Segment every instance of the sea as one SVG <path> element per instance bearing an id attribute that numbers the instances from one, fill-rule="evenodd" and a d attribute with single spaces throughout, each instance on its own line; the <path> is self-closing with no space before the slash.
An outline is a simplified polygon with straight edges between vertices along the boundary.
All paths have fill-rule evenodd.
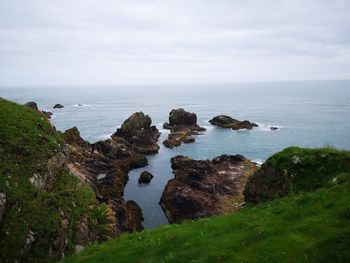
<path id="1" fill-rule="evenodd" d="M 211 159 L 222 154 L 240 154 L 260 164 L 270 156 L 290 146 L 296 146 L 313 148 L 329 146 L 350 151 L 350 80 L 329 80 L 325 81 L 290 81 L 256 82 L 174 84 L 125 85 L 105 86 L 56 86 L 0 87 L 0 97 L 23 104 L 29 101 L 36 101 L 40 109 L 53 112 L 51 122 L 59 130 L 63 131 L 74 126 L 78 127 L 83 138 L 91 142 L 107 139 L 132 113 L 141 111 L 150 116 L 154 125 L 162 132 L 159 140 L 160 150 L 158 154 L 147 156 L 150 164 L 146 167 L 132 170 L 129 174 L 129 180 L 126 186 L 124 196 L 125 200 L 134 200 L 140 205 L 145 219 L 143 224 L 145 228 L 152 228 L 168 223 L 159 203 L 162 192 L 167 182 L 174 177 L 170 164 L 170 158 L 177 155 L 185 155 L 195 159 Z M 169 132 L 161 127 L 168 120 L 169 112 L 177 107 L 197 114 L 198 124 L 208 129 L 201 135 L 197 136 L 195 143 L 182 145 L 174 149 L 166 149 L 162 144 Z M 207 122 L 213 117 L 222 114 L 228 115 L 240 120 L 248 120 L 256 123 L 260 126 L 251 130 L 233 131 L 212 126 Z M 138 185 L 138 179 L 141 171 L 149 171 L 155 176 L 149 185 Z M 52 109 L 56 103 L 64 104 L 64 109 Z M 272 132 L 271 126 L 279 129 Z"/>

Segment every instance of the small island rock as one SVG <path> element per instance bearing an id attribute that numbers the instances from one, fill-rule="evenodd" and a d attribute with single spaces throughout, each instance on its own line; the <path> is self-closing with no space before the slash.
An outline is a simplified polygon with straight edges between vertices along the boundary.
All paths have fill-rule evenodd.
<path id="1" fill-rule="evenodd" d="M 140 176 L 138 180 L 138 183 L 141 184 L 146 184 L 150 183 L 153 178 L 153 175 L 150 173 L 146 171 L 143 171 Z"/>
<path id="2" fill-rule="evenodd" d="M 65 107 L 61 104 L 56 104 L 52 107 L 55 109 L 60 109 Z"/>
<path id="3" fill-rule="evenodd" d="M 201 127 L 197 124 L 197 117 L 195 113 L 188 112 L 181 108 L 177 109 L 173 109 L 169 114 L 169 123 L 164 123 L 163 128 L 171 130 L 169 135 L 167 139 L 163 142 L 164 146 L 171 149 L 179 146 L 183 143 L 192 143 L 196 141 L 193 135 L 199 135 L 199 132 L 205 131 L 205 128 Z"/>
<path id="4" fill-rule="evenodd" d="M 210 124 L 221 127 L 222 128 L 226 128 L 235 130 L 244 129 L 252 129 L 253 127 L 257 127 L 258 125 L 249 121 L 245 120 L 244 121 L 240 121 L 229 116 L 225 115 L 219 115 L 209 120 L 209 122 Z"/>

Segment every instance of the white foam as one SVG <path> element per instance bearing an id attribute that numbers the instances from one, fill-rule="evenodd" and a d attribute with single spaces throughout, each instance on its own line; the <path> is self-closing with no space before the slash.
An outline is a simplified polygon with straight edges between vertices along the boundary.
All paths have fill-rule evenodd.
<path id="1" fill-rule="evenodd" d="M 82 107 L 90 107 L 93 105 L 89 104 L 74 104 L 73 107 L 81 108 Z"/>
<path id="2" fill-rule="evenodd" d="M 284 126 L 276 125 L 267 124 L 257 123 L 258 125 L 259 126 L 255 128 L 261 131 L 275 132 L 281 130 L 283 127 L 284 129 Z M 277 128 L 277 130 L 273 130 L 270 128 L 275 127 Z"/>
<path id="3" fill-rule="evenodd" d="M 109 139 L 111 138 L 111 134 L 105 134 L 98 136 L 99 141 L 100 140 L 104 140 Z"/>
<path id="4" fill-rule="evenodd" d="M 251 161 L 254 162 L 260 166 L 261 165 L 265 162 L 264 160 L 260 159 L 255 159 Z"/>

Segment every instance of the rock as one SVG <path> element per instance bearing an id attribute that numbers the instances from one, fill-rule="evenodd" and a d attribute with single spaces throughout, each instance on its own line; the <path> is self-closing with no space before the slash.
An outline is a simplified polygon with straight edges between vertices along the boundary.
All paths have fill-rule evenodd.
<path id="1" fill-rule="evenodd" d="M 272 127 L 271 125 L 270 130 L 275 131 L 273 130 L 278 130 L 280 128 L 273 126 Z"/>
<path id="2" fill-rule="evenodd" d="M 65 107 L 61 104 L 56 104 L 52 107 L 55 109 L 60 109 Z"/>
<path id="3" fill-rule="evenodd" d="M 80 132 L 77 127 L 76 128 L 75 126 L 69 129 L 68 129 L 62 134 L 65 141 L 70 144 L 76 144 L 81 146 L 85 146 L 87 145 L 86 141 L 81 138 Z"/>
<path id="4" fill-rule="evenodd" d="M 141 184 L 146 184 L 150 183 L 153 177 L 154 176 L 150 173 L 146 171 L 143 171 L 140 176 L 138 180 L 138 183 Z"/>
<path id="5" fill-rule="evenodd" d="M 191 113 L 184 110 L 185 109 L 179 108 L 181 109 L 173 109 L 169 114 L 169 123 L 164 123 L 163 128 L 171 130 L 169 136 L 163 143 L 164 146 L 171 149 L 179 146 L 183 143 L 192 143 L 196 141 L 193 135 L 199 135 L 199 132 L 205 131 L 205 128 L 201 127 L 197 124 L 197 117 L 195 113 Z"/>
<path id="6" fill-rule="evenodd" d="M 31 101 L 26 103 L 23 105 L 34 110 L 39 111 L 38 107 L 36 102 Z"/>
<path id="7" fill-rule="evenodd" d="M 181 108 L 177 109 L 173 109 L 169 114 L 169 123 L 171 126 L 186 125 L 196 125 L 197 123 L 197 117 L 195 113 L 192 113 L 188 112 Z"/>
<path id="8" fill-rule="evenodd" d="M 0 223 L 2 218 L 2 217 L 5 211 L 6 205 L 6 194 L 4 193 L 0 193 Z"/>
<path id="9" fill-rule="evenodd" d="M 101 141 L 91 144 L 81 138 L 79 130 L 75 126 L 62 134 L 67 144 L 69 151 L 69 157 L 67 166 L 70 172 L 75 175 L 83 181 L 89 183 L 99 201 L 108 204 L 106 219 L 106 228 L 101 239 L 108 240 L 117 236 L 124 232 L 129 232 L 143 229 L 142 224 L 143 219 L 141 210 L 136 204 L 126 202 L 123 198 L 124 192 L 124 188 L 128 180 L 128 173 L 131 169 L 143 167 L 148 164 L 147 158 L 136 152 L 132 144 L 128 142 L 126 138 L 116 136 L 112 139 Z M 84 245 L 91 242 L 92 238 L 90 236 L 86 237 L 87 232 L 86 227 L 87 223 L 82 219 L 77 240 L 83 240 L 77 245 Z M 89 227 L 89 234 L 92 230 Z"/>
<path id="10" fill-rule="evenodd" d="M 257 124 L 247 121 L 248 120 L 240 121 L 232 118 L 232 117 L 225 115 L 219 115 L 209 120 L 209 122 L 210 124 L 221 127 L 222 128 L 226 128 L 235 130 L 244 129 L 251 129 L 258 126 Z"/>
<path id="11" fill-rule="evenodd" d="M 46 111 L 42 111 L 42 112 L 47 119 L 50 119 L 53 114 L 52 112 Z"/>
<path id="12" fill-rule="evenodd" d="M 138 205 L 135 201 L 131 200 L 127 201 L 126 204 L 127 216 L 126 227 L 128 232 L 139 231 L 143 230 L 142 222 L 144 221 L 144 220 L 141 208 Z"/>
<path id="13" fill-rule="evenodd" d="M 160 133 L 156 127 L 151 125 L 152 121 L 150 117 L 142 112 L 137 112 L 132 114 L 112 136 L 112 140 L 117 140 L 121 138 L 127 141 L 132 147 L 136 152 L 143 154 L 149 154 L 158 152 L 159 148 L 157 141 L 160 135 Z"/>
<path id="14" fill-rule="evenodd" d="M 243 191 L 248 178 L 257 170 L 256 164 L 240 155 L 222 155 L 211 160 L 194 160 L 185 156 L 176 156 L 171 159 L 171 163 L 172 167 L 175 171 L 175 178 L 169 181 L 166 186 L 161 198 L 160 204 L 170 223 L 181 223 L 188 220 L 222 214 L 238 210 L 244 202 Z"/>
<path id="15" fill-rule="evenodd" d="M 52 112 L 44 111 L 40 111 L 37 105 L 38 104 L 32 101 L 25 103 L 24 106 L 26 107 L 34 110 L 41 113 L 42 114 L 48 119 L 50 119 L 53 114 Z"/>

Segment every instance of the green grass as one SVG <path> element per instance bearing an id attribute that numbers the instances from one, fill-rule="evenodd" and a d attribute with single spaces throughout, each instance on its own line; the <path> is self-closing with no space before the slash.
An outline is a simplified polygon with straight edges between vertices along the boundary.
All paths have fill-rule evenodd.
<path id="1" fill-rule="evenodd" d="M 103 219 L 102 213 L 103 207 L 99 206 L 91 189 L 66 171 L 62 169 L 52 176 L 52 189 L 46 191 L 39 189 L 30 183 L 29 179 L 34 173 L 39 174 L 43 173 L 47 166 L 47 161 L 61 150 L 63 140 L 42 115 L 32 110 L 11 102 L 0 100 L 0 193 L 6 193 L 7 198 L 6 209 L 0 224 L 0 261 L 13 262 L 17 259 L 23 259 L 27 262 L 43 262 L 54 261 L 60 258 L 53 244 L 58 232 L 62 220 L 61 213 L 69 220 L 67 235 L 68 242 L 66 251 L 66 255 L 73 254 L 78 221 L 84 213 L 92 221 L 97 219 L 101 224 Z M 25 245 L 30 230 L 34 233 L 34 241 L 28 253 L 21 253 Z"/>
<path id="2" fill-rule="evenodd" d="M 338 150 L 334 148 L 307 149 L 296 147 L 289 147 L 282 151 L 271 156 L 250 179 L 247 184 L 246 190 L 246 200 L 254 202 L 258 199 L 260 202 L 270 200 L 288 195 L 309 191 L 347 181 L 350 181 L 350 152 Z"/>
<path id="3" fill-rule="evenodd" d="M 88 247 L 84 252 L 66 260 L 67 263 L 86 262 L 233 262 L 350 262 L 350 188 L 348 183 L 298 195 L 286 197 L 252 207 L 248 207 L 237 213 L 186 223 L 182 225 L 166 225 L 155 230 L 132 234 L 127 234 L 118 239 L 105 243 Z"/>

